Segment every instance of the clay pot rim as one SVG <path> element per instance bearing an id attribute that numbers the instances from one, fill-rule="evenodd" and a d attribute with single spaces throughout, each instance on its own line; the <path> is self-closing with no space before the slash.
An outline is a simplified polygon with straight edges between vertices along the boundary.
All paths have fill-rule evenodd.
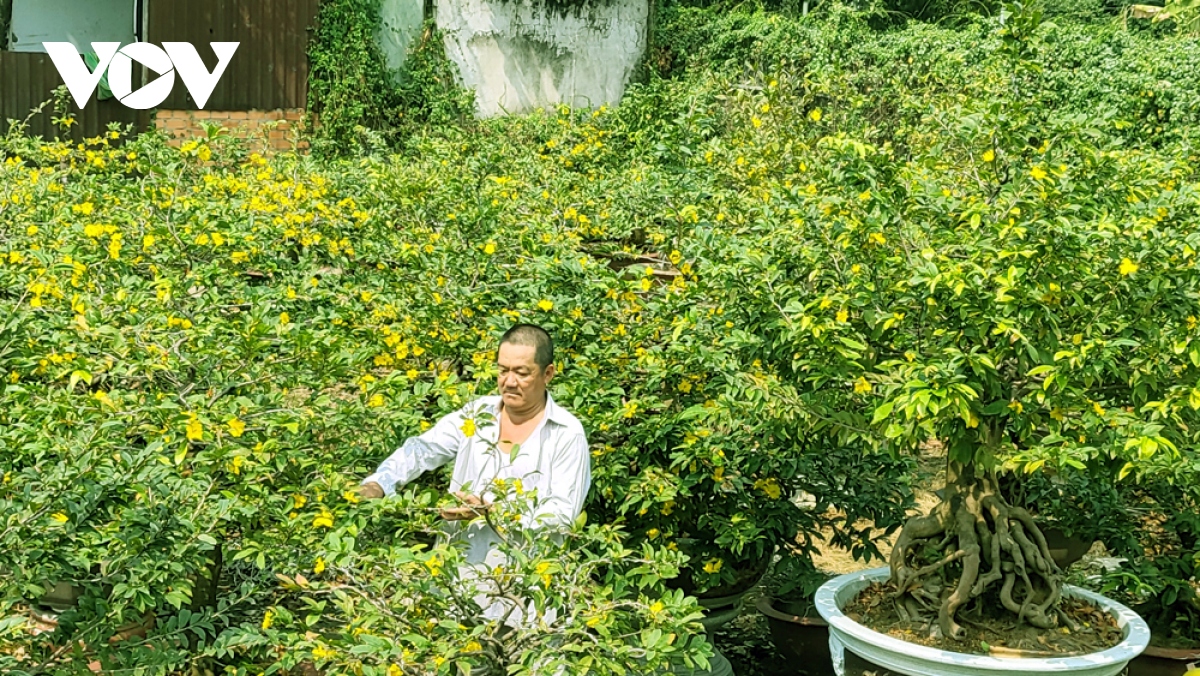
<path id="1" fill-rule="evenodd" d="M 764 595 L 757 600 L 755 606 L 760 613 L 770 618 L 804 626 L 827 627 L 828 623 L 823 618 L 819 617 L 814 618 L 794 615 L 784 613 L 774 608 L 772 603 L 774 599 L 768 596 Z"/>
<path id="2" fill-rule="evenodd" d="M 1145 656 L 1182 661 L 1189 660 L 1200 660 L 1200 646 L 1189 648 L 1167 648 L 1150 645 L 1143 652 Z"/>

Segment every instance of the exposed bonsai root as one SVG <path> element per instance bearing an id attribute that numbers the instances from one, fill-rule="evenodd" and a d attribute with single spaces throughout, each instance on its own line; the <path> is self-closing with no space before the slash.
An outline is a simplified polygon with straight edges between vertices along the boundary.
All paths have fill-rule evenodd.
<path id="1" fill-rule="evenodd" d="M 936 602 L 939 628 L 946 638 L 961 638 L 963 630 L 956 620 L 957 612 L 968 602 L 994 590 L 1004 607 L 1035 627 L 1046 629 L 1056 626 L 1061 616 L 1057 606 L 1062 590 L 1061 572 L 1054 563 L 1043 535 L 1028 511 L 1010 506 L 1000 497 L 994 476 L 977 476 L 973 466 L 950 462 L 948 469 L 946 498 L 927 515 L 911 519 L 902 530 L 889 560 L 899 608 L 914 621 Z"/>

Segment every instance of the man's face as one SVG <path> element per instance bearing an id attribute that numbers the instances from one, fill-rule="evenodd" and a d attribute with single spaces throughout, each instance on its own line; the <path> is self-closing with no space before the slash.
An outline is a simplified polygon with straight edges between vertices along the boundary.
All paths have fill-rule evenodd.
<path id="1" fill-rule="evenodd" d="M 536 347 L 505 343 L 500 346 L 498 353 L 498 386 L 504 405 L 519 409 L 540 404 L 544 399 L 546 388 L 554 374 L 554 365 L 550 364 L 543 371 L 535 361 Z"/>

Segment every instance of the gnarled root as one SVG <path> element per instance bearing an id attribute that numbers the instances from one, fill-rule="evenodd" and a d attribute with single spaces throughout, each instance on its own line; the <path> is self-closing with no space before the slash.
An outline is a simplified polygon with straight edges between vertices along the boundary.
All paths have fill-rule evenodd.
<path id="1" fill-rule="evenodd" d="M 1028 511 L 1008 505 L 999 494 L 994 476 L 978 476 L 973 465 L 949 462 L 946 496 L 928 515 L 912 518 L 901 531 L 889 561 L 898 605 L 912 613 L 919 607 L 927 607 L 932 596 L 938 599 L 938 625 L 944 637 L 961 638 L 963 629 L 954 618 L 961 607 L 999 585 L 998 596 L 1004 607 L 1035 627 L 1046 629 L 1056 626 L 1060 614 L 1057 607 L 1062 588 L 1061 572 L 1051 558 L 1045 538 Z"/>

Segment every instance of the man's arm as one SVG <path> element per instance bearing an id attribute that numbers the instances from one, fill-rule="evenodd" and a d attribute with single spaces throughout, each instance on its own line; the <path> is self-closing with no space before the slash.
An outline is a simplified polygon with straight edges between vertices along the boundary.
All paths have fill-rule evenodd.
<path id="1" fill-rule="evenodd" d="M 396 489 L 403 486 L 427 471 L 438 468 L 456 457 L 460 449 L 465 447 L 467 439 L 461 428 L 465 417 L 471 415 L 471 404 L 442 418 L 431 428 L 419 436 L 407 438 L 403 445 L 381 464 L 377 471 L 363 480 L 360 492 L 364 497 L 373 498 L 394 494 Z"/>
<path id="2" fill-rule="evenodd" d="M 537 506 L 533 513 L 522 517 L 521 523 L 527 527 L 550 526 L 570 527 L 581 512 L 591 483 L 590 453 L 585 435 L 580 433 L 563 438 L 553 453 L 548 480 L 539 484 Z"/>

